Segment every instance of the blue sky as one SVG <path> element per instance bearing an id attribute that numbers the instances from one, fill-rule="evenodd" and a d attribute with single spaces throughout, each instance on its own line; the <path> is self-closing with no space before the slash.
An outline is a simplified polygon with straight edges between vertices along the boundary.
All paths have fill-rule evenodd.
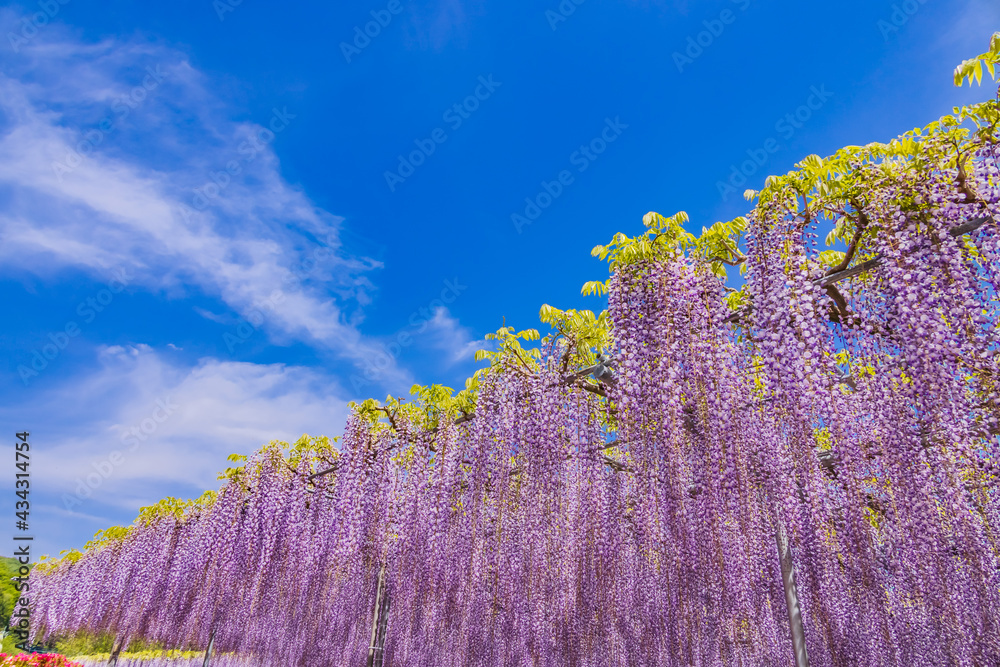
<path id="1" fill-rule="evenodd" d="M 581 283 L 607 274 L 588 251 L 618 231 L 637 233 L 644 213 L 689 211 L 693 230 L 747 212 L 742 191 L 810 154 L 892 137 L 993 92 L 991 88 L 955 89 L 950 75 L 957 62 L 982 51 L 1000 23 L 1000 4 L 986 0 L 808 3 L 558 0 L 530 4 L 459 0 L 279 4 L 228 0 L 162 3 L 47 1 L 0 6 L 0 285 L 8 314 L 0 325 L 0 424 L 10 438 L 21 429 L 32 432 L 32 530 L 43 552 L 79 546 L 99 528 L 131 521 L 139 507 L 165 496 L 191 497 L 213 487 L 229 453 L 251 451 L 270 439 L 341 431 L 348 400 L 406 393 L 413 382 L 457 385 L 476 368 L 471 356 L 484 334 L 506 324 L 535 327 L 540 304 L 601 309 L 601 300 L 579 296 Z"/>

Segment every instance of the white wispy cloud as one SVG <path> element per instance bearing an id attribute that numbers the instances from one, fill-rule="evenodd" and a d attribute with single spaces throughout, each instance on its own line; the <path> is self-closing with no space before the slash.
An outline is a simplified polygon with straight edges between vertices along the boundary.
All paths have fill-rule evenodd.
<path id="1" fill-rule="evenodd" d="M 476 337 L 470 329 L 462 325 L 458 319 L 453 317 L 447 307 L 439 307 L 434 310 L 434 316 L 427 322 L 427 329 L 423 335 L 433 349 L 439 350 L 445 353 L 446 363 L 450 366 L 463 362 L 471 362 L 476 351 L 484 347 L 484 341 L 480 338 Z"/>
<path id="2" fill-rule="evenodd" d="M 357 330 L 375 287 L 368 274 L 381 265 L 371 258 L 346 256 L 338 232 L 343 219 L 314 205 L 306 195 L 284 179 L 273 147 L 301 113 L 277 99 L 269 116 L 245 123 L 231 120 L 236 113 L 214 91 L 213 82 L 192 66 L 181 51 L 151 41 L 107 39 L 93 44 L 80 40 L 65 27 L 53 23 L 16 53 L 0 55 L 0 206 L 0 256 L 3 273 L 30 272 L 52 280 L 67 268 L 82 269 L 100 277 L 120 266 L 137 276 L 132 285 L 176 298 L 195 290 L 215 297 L 241 316 L 281 297 L 265 311 L 264 331 L 282 340 L 301 341 L 358 363 L 373 355 L 372 344 Z M 320 257 L 306 275 L 296 269 L 303 259 Z M 387 379 L 408 380 L 404 371 L 389 368 Z M 0 25 L 17 16 L 4 9 Z"/>
<path id="3" fill-rule="evenodd" d="M 83 378 L 69 379 L 49 393 L 50 405 L 67 406 L 71 421 L 49 427 L 53 444 L 35 455 L 45 473 L 37 483 L 54 488 L 70 488 L 115 451 L 121 452 L 125 460 L 94 495 L 113 505 L 118 497 L 127 497 L 152 483 L 195 490 L 216 487 L 215 474 L 225 467 L 226 456 L 234 452 L 249 453 L 273 439 L 294 440 L 307 431 L 312 435 L 340 433 L 347 418 L 346 395 L 337 382 L 316 369 L 278 364 L 255 364 L 206 358 L 189 367 L 145 344 L 101 347 L 98 368 Z M 161 496 L 151 489 L 141 495 L 154 501 Z"/>
<path id="4" fill-rule="evenodd" d="M 189 367 L 174 356 L 143 344 L 102 346 L 96 370 L 83 377 L 69 378 L 50 390 L 43 401 L 0 408 L 0 421 L 37 424 L 32 430 L 32 485 L 40 533 L 49 552 L 80 543 L 97 530 L 110 525 L 131 523 L 138 509 L 168 496 L 192 497 L 221 485 L 215 476 L 228 465 L 225 458 L 232 453 L 250 453 L 271 440 L 293 441 L 302 435 L 339 435 L 347 418 L 346 394 L 335 380 L 315 369 L 278 364 L 263 365 L 206 358 Z"/>

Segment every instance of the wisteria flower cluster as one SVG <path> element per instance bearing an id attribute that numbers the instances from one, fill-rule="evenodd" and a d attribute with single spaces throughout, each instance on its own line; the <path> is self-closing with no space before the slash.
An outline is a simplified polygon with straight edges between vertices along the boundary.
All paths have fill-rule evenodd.
<path id="1" fill-rule="evenodd" d="M 195 654 L 185 651 L 183 655 L 174 655 L 179 652 L 140 651 L 142 652 L 122 653 L 118 657 L 114 667 L 204 667 L 204 653 Z M 256 667 L 260 666 L 260 661 L 252 661 L 248 658 L 225 654 L 212 656 L 210 663 L 216 667 Z M 110 654 L 83 656 L 75 658 L 80 667 L 107 667 L 111 658 Z"/>

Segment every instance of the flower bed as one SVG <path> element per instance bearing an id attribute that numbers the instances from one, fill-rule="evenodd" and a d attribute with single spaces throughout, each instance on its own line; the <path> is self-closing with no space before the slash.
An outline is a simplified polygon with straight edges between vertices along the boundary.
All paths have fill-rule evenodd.
<path id="1" fill-rule="evenodd" d="M 48 653 L 40 653 L 9 655 L 0 653 L 0 667 L 84 667 L 80 663 L 71 661 L 63 655 Z"/>

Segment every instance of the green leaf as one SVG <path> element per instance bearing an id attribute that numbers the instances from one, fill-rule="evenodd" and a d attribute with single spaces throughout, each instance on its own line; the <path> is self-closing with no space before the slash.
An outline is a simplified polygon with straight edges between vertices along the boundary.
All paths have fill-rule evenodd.
<path id="1" fill-rule="evenodd" d="M 818 258 L 823 265 L 829 268 L 833 268 L 841 264 L 846 256 L 846 253 L 842 251 L 832 250 L 828 250 L 819 253 Z"/>

